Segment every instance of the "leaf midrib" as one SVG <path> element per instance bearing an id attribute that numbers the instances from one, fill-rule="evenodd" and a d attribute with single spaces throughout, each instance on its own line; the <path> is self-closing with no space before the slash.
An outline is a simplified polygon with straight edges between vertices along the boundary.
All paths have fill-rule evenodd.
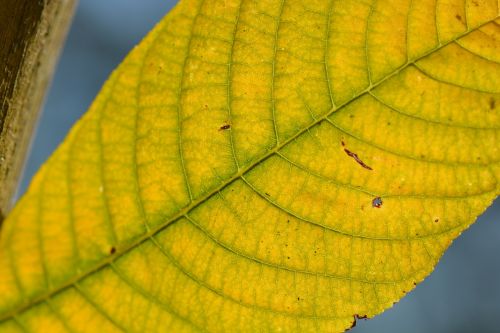
<path id="1" fill-rule="evenodd" d="M 272 156 L 315 126 L 327 119 L 330 115 L 355 101 L 362 96 L 368 93 L 408 67 L 440 50 L 450 44 L 486 25 L 493 22 L 498 19 L 500 15 L 497 16 L 481 24 L 458 35 L 454 38 L 444 43 L 440 43 L 438 46 L 419 56 L 412 60 L 408 61 L 404 64 L 385 76 L 377 82 L 371 84 L 347 101 L 331 109 L 323 115 L 314 120 L 309 124 L 289 138 L 278 144 L 274 147 L 245 167 L 241 168 L 236 174 L 212 190 L 203 194 L 197 199 L 166 221 L 151 229 L 147 232 L 124 246 L 116 246 L 116 250 L 115 254 L 108 256 L 90 268 L 68 280 L 68 281 L 22 304 L 0 316 L 0 323 L 15 317 L 35 305 L 46 301 L 55 295 L 74 285 L 78 282 L 87 277 L 111 264 L 117 259 L 135 248 L 165 229 L 165 228 L 181 219 L 188 213 L 234 182 L 239 179 L 246 173 Z"/>

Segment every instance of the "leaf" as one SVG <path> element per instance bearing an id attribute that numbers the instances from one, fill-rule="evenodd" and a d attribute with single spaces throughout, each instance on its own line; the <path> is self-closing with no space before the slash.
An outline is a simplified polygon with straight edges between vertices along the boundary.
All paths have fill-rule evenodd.
<path id="1" fill-rule="evenodd" d="M 500 34 L 497 1 L 380 0 L 376 1 L 219 1 L 183 0 L 116 69 L 88 112 L 33 180 L 31 187 L 7 219 L 0 236 L 0 331 L 86 331 L 257 332 L 340 332 L 352 326 L 358 318 L 373 317 L 396 302 L 430 273 L 449 244 L 480 215 L 499 193 L 499 152 Z"/>

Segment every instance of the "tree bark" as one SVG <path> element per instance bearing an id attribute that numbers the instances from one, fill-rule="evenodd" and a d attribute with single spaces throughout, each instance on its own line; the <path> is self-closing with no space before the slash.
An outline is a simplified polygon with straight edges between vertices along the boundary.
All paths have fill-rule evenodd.
<path id="1" fill-rule="evenodd" d="M 39 111 L 43 103 L 45 92 L 53 74 L 54 67 L 64 40 L 67 33 L 76 4 L 76 0 L 0 0 L 0 224 L 12 205 L 13 198 L 18 186 L 31 140 L 38 118 Z"/>

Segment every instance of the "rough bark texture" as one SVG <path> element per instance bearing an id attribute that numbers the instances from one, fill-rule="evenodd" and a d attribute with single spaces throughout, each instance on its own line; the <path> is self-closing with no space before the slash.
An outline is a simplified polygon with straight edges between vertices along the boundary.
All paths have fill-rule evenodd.
<path id="1" fill-rule="evenodd" d="M 51 78 L 57 57 L 68 29 L 75 6 L 77 0 L 0 0 L 0 223 L 10 208 L 24 164 L 25 159 L 38 116 L 48 84 Z"/>

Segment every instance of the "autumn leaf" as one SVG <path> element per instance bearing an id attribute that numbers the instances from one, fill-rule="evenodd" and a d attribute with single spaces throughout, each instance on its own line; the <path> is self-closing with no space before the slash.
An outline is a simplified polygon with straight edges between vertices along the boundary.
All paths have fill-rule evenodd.
<path id="1" fill-rule="evenodd" d="M 500 192 L 499 128 L 500 26 L 497 0 L 390 0 L 280 1 L 182 0 L 127 58 L 112 75 L 88 112 L 75 126 L 62 145 L 37 174 L 27 192 L 4 223 L 0 236 L 0 332 L 102 332 L 125 331 L 148 332 L 342 332 L 361 318 L 372 317 L 390 307 L 430 273 L 450 243 L 480 215 Z"/>

